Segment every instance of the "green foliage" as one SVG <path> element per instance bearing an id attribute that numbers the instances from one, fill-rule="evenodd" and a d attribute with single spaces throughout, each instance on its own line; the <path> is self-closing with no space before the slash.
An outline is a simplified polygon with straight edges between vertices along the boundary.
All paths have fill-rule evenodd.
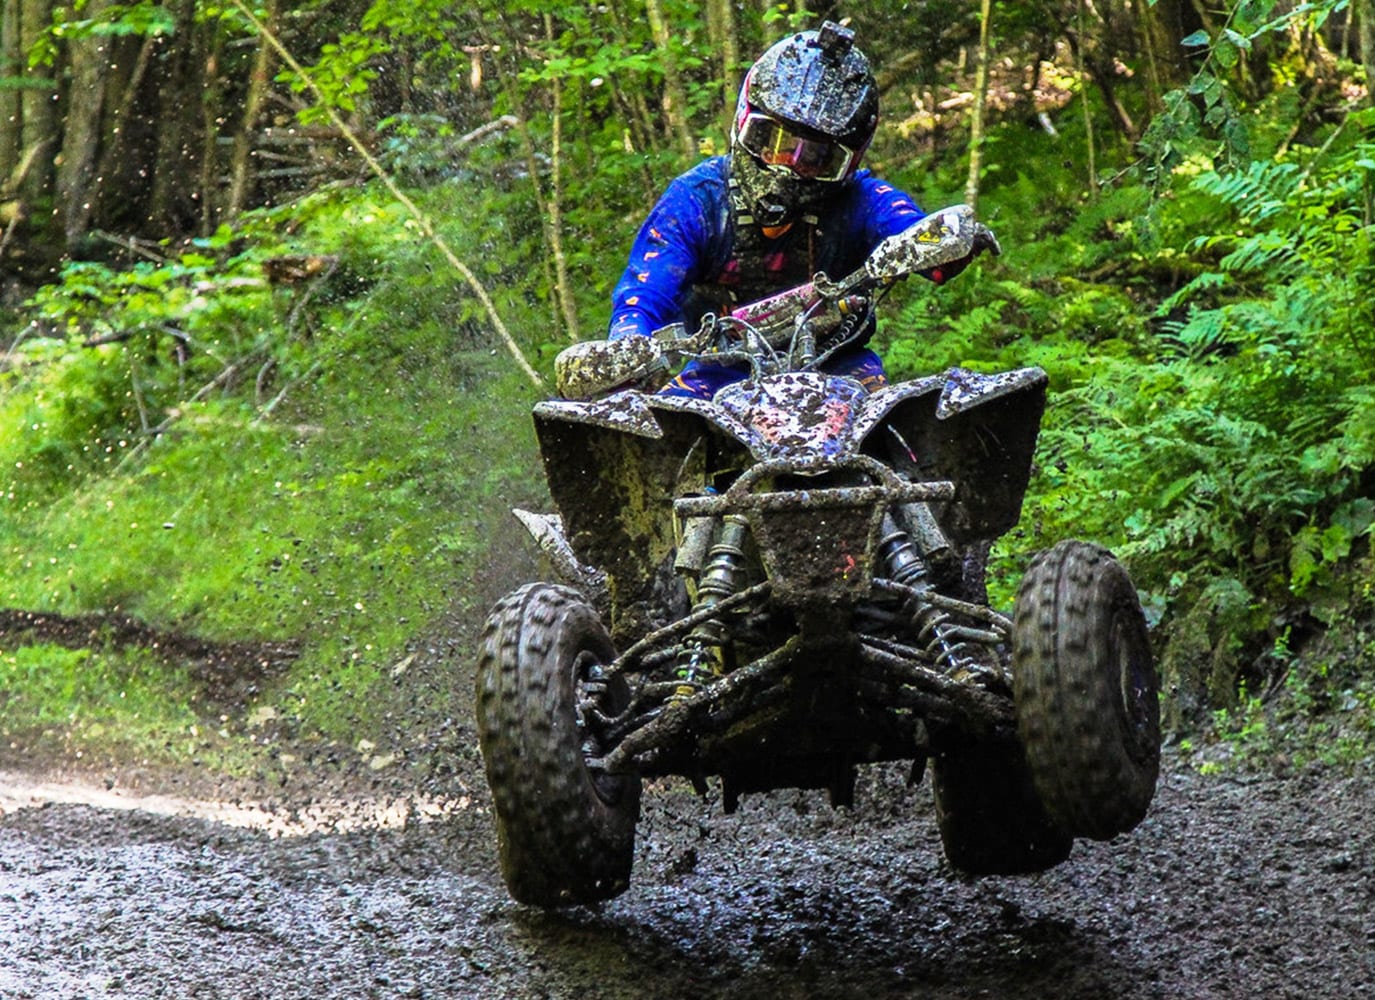
<path id="1" fill-rule="evenodd" d="M 1287 621 L 1335 623 L 1351 598 L 1350 561 L 1369 548 L 1372 530 L 1369 470 L 1375 466 L 1372 359 L 1371 266 L 1369 112 L 1358 112 L 1325 136 L 1321 148 L 1292 145 L 1271 159 L 1224 170 L 1219 160 L 1180 157 L 1158 180 L 1169 196 L 1148 201 L 1148 188 L 1128 184 L 1067 213 L 1063 196 L 1073 179 L 1056 169 L 1055 139 L 1025 135 L 1012 139 L 1011 158 L 1039 166 L 1036 182 L 1004 174 L 980 197 L 1007 250 L 999 260 L 983 259 L 949 287 L 909 289 L 900 316 L 881 331 L 881 349 L 897 377 L 929 372 L 957 363 L 988 370 L 1037 363 L 1051 375 L 1051 394 L 1022 523 L 994 550 L 994 601 L 1009 603 L 1028 554 L 1066 536 L 1088 537 L 1109 545 L 1128 563 L 1151 617 L 1184 654 L 1186 632 L 1200 640 L 1192 676 L 1169 678 L 1219 704 L 1231 704 L 1238 678 L 1264 683 L 1255 664 Z"/>
<path id="2" fill-rule="evenodd" d="M 261 697 L 283 725 L 344 736 L 376 722 L 371 696 L 418 630 L 445 613 L 475 573 L 510 504 L 538 502 L 527 383 L 499 371 L 457 278 L 436 281 L 439 255 L 407 226 L 400 208 L 360 189 L 255 216 L 240 230 L 159 267 L 74 267 L 32 301 L 36 327 L 68 336 L 31 337 L 20 347 L 25 363 L 6 372 L 0 462 L 9 471 L 0 530 L 4 605 L 64 612 L 116 611 L 221 640 L 313 638 L 293 674 Z M 261 279 L 262 264 L 287 249 L 338 258 L 336 275 L 306 288 L 273 289 Z M 95 348 L 81 346 L 87 331 L 138 330 L 140 334 Z M 173 324 L 191 353 L 178 364 L 163 356 Z M 501 299 L 504 313 L 533 324 L 516 288 Z"/>
<path id="3" fill-rule="evenodd" d="M 196 696 L 184 669 L 171 666 L 142 651 L 119 653 L 100 648 L 73 650 L 47 645 L 0 649 L 0 737 L 10 742 L 60 733 L 65 744 L 76 756 L 110 746 L 159 755 L 170 745 L 187 745 L 192 752 L 199 749 L 202 721 L 190 707 Z"/>
<path id="4" fill-rule="evenodd" d="M 171 10 L 150 0 L 130 4 L 110 4 L 102 6 L 94 17 L 82 18 L 78 16 L 85 13 L 89 4 L 85 2 L 77 2 L 70 9 L 59 12 L 51 31 L 55 38 L 70 38 L 130 35 L 142 35 L 155 36 L 173 33 L 177 25 Z M 63 17 L 70 14 L 78 15 L 74 17 Z"/>
<path id="5" fill-rule="evenodd" d="M 30 302 L 28 336 L 14 351 L 22 366 L 5 380 L 28 391 L 6 395 L 0 406 L 9 418 L 0 430 L 0 450 L 11 457 L 10 498 L 22 485 L 61 484 L 97 469 L 114 469 L 136 442 L 163 424 L 182 402 L 223 380 L 227 387 L 253 377 L 251 365 L 271 363 L 286 371 L 294 370 L 294 344 L 277 339 L 274 303 L 260 272 L 265 249 L 230 255 L 222 241 L 207 240 L 199 247 L 161 264 L 145 262 L 123 270 L 92 262 L 70 262 L 60 282 L 42 287 Z"/>
<path id="6" fill-rule="evenodd" d="M 1321 0 L 1315 3 L 1286 4 L 1273 0 L 1252 0 L 1223 6 L 1226 19 L 1216 31 L 1200 30 L 1182 40 L 1183 46 L 1205 57 L 1187 86 L 1164 95 L 1164 110 L 1153 118 L 1141 142 L 1144 174 L 1156 189 L 1168 187 L 1170 174 L 1192 156 L 1202 155 L 1221 171 L 1248 165 L 1252 155 L 1251 132 L 1244 103 L 1265 97 L 1265 90 L 1256 83 L 1251 67 L 1255 54 L 1271 55 L 1276 79 L 1266 84 L 1280 88 L 1294 81 L 1284 78 L 1285 50 L 1277 47 L 1292 46 L 1295 28 L 1317 32 L 1334 12 L 1346 9 L 1350 0 Z"/>
<path id="7" fill-rule="evenodd" d="M 169 8 L 152 0 L 142 0 L 129 4 L 106 4 L 89 17 L 80 16 L 88 12 L 89 0 L 80 0 L 74 4 L 57 6 L 53 13 L 53 22 L 47 31 L 38 35 L 32 43 L 27 54 L 28 67 L 53 66 L 57 62 L 60 46 L 65 42 L 93 38 L 116 38 L 122 36 L 163 36 L 173 34 L 177 26 L 174 14 Z M 38 87 L 51 86 L 51 81 L 21 81 L 18 86 Z"/>
<path id="8" fill-rule="evenodd" d="M 52 66 L 58 63 L 62 47 L 74 41 L 94 39 L 118 39 L 124 37 L 164 38 L 176 35 L 183 26 L 178 23 L 178 15 L 192 17 L 198 26 L 210 25 L 210 31 L 225 31 L 239 38 L 251 31 L 250 26 L 235 4 L 198 1 L 189 8 L 179 8 L 152 0 L 135 0 L 129 3 L 92 4 L 87 0 L 78 0 L 74 3 L 54 6 L 52 23 L 47 31 L 36 37 L 28 53 L 28 66 Z M 261 17 L 262 12 L 256 3 L 248 5 Z"/>
<path id="9" fill-rule="evenodd" d="M 1232 579 L 1247 613 L 1227 624 L 1220 608 L 1213 618 L 1232 639 L 1256 650 L 1294 608 L 1330 624 L 1350 599 L 1351 581 L 1343 570 L 1359 546 L 1369 547 L 1373 511 L 1366 478 L 1374 463 L 1369 326 L 1361 289 L 1369 279 L 1368 227 L 1363 227 L 1358 163 L 1370 155 L 1364 143 L 1357 142 L 1315 160 L 1307 152 L 1301 175 L 1292 162 L 1262 164 L 1224 176 L 1204 172 L 1193 184 L 1229 210 L 1224 225 L 1195 239 L 1192 250 L 1216 263 L 1160 305 L 1160 348 L 1153 363 L 1121 371 L 1129 380 L 1110 391 L 1127 405 L 1105 408 L 1115 422 L 1112 439 L 1128 451 L 1109 451 L 1113 472 L 1084 477 L 1133 498 L 1120 549 L 1165 607 L 1190 607 L 1222 579 Z M 1249 656 L 1237 656 L 1235 670 L 1242 671 Z"/>
<path id="10" fill-rule="evenodd" d="M 1187 88 L 1165 94 L 1163 112 L 1153 118 L 1141 141 L 1141 147 L 1148 157 L 1144 166 L 1146 177 L 1159 186 L 1166 184 L 1168 176 L 1191 156 L 1200 154 L 1221 165 L 1232 165 L 1247 161 L 1250 150 L 1249 134 L 1232 98 L 1219 78 L 1204 74 Z M 1202 100 L 1205 109 L 1201 114 L 1197 104 Z"/>

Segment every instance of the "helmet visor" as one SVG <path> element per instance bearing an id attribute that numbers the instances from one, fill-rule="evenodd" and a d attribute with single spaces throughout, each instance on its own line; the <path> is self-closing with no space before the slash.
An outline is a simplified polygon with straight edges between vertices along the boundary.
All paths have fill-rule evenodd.
<path id="1" fill-rule="evenodd" d="M 830 140 L 806 138 L 790 131 L 785 125 L 766 115 L 751 112 L 745 119 L 738 131 L 738 141 L 745 150 L 769 167 L 785 168 L 803 179 L 823 181 L 838 181 L 845 177 L 853 160 L 854 152 L 842 144 Z"/>

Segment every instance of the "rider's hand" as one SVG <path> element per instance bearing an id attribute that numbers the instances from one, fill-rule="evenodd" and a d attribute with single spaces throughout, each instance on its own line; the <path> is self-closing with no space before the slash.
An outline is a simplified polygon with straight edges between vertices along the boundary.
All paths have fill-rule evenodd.
<path id="1" fill-rule="evenodd" d="M 964 257 L 936 267 L 923 273 L 936 284 L 943 284 L 960 274 L 977 256 L 986 251 L 998 256 L 1002 252 L 1000 244 L 992 230 L 982 223 L 976 223 L 973 241 L 970 253 Z"/>
<path id="2" fill-rule="evenodd" d="M 999 241 L 993 231 L 987 226 L 981 223 L 976 223 L 971 258 L 976 257 L 985 250 L 996 256 L 1001 255 L 1002 251 Z"/>

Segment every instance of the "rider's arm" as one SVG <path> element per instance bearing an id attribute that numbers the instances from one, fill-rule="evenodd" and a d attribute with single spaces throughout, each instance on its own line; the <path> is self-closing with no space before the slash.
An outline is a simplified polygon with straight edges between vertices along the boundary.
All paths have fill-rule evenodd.
<path id="1" fill-rule="evenodd" d="M 909 194 L 874 176 L 866 170 L 860 170 L 853 179 L 865 210 L 865 239 L 871 248 L 889 236 L 902 232 L 926 216 Z"/>
<path id="2" fill-rule="evenodd" d="M 874 246 L 885 237 L 901 232 L 926 216 L 910 196 L 889 184 L 861 171 L 856 179 L 861 185 L 868 212 L 870 246 Z M 937 285 L 943 284 L 962 272 L 981 251 L 991 249 L 997 254 L 996 241 L 991 245 L 976 238 L 975 246 L 967 257 L 944 264 L 922 273 Z"/>
<path id="3" fill-rule="evenodd" d="M 680 177 L 671 184 L 639 230 L 631 249 L 627 267 L 613 292 L 609 340 L 632 335 L 649 335 L 655 330 L 681 320 L 682 306 L 694 282 L 700 280 L 712 251 L 712 229 L 708 214 L 713 210 L 701 184 Z"/>

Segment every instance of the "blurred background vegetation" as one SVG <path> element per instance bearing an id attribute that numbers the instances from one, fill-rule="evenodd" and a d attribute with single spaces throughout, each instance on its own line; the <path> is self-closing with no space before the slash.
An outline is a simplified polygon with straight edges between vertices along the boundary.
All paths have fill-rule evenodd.
<path id="1" fill-rule="evenodd" d="M 883 115 L 867 164 L 932 208 L 973 199 L 1006 248 L 944 288 L 904 286 L 880 329 L 879 346 L 898 379 L 961 364 L 986 371 L 1035 364 L 1049 371 L 1053 389 L 1022 524 L 995 549 L 993 597 L 1006 604 L 1030 555 L 1066 536 L 1108 544 L 1131 569 L 1154 629 L 1173 735 L 1210 767 L 1222 756 L 1360 760 L 1375 728 L 1375 568 L 1369 546 L 1375 515 L 1375 112 L 1366 81 L 1375 58 L 1375 3 L 1109 1 L 752 3 L 363 0 L 5 3 L 0 77 L 0 610 L 0 761 L 61 752 L 263 769 L 323 756 L 375 769 L 473 751 L 467 727 L 471 637 L 492 599 L 538 571 L 507 508 L 546 502 L 529 417 L 561 346 L 604 333 L 608 296 L 640 218 L 675 173 L 726 144 L 726 118 L 744 69 L 772 39 L 825 18 L 847 19 L 880 75 Z M 242 656 L 172 656 L 185 636 Z"/>

